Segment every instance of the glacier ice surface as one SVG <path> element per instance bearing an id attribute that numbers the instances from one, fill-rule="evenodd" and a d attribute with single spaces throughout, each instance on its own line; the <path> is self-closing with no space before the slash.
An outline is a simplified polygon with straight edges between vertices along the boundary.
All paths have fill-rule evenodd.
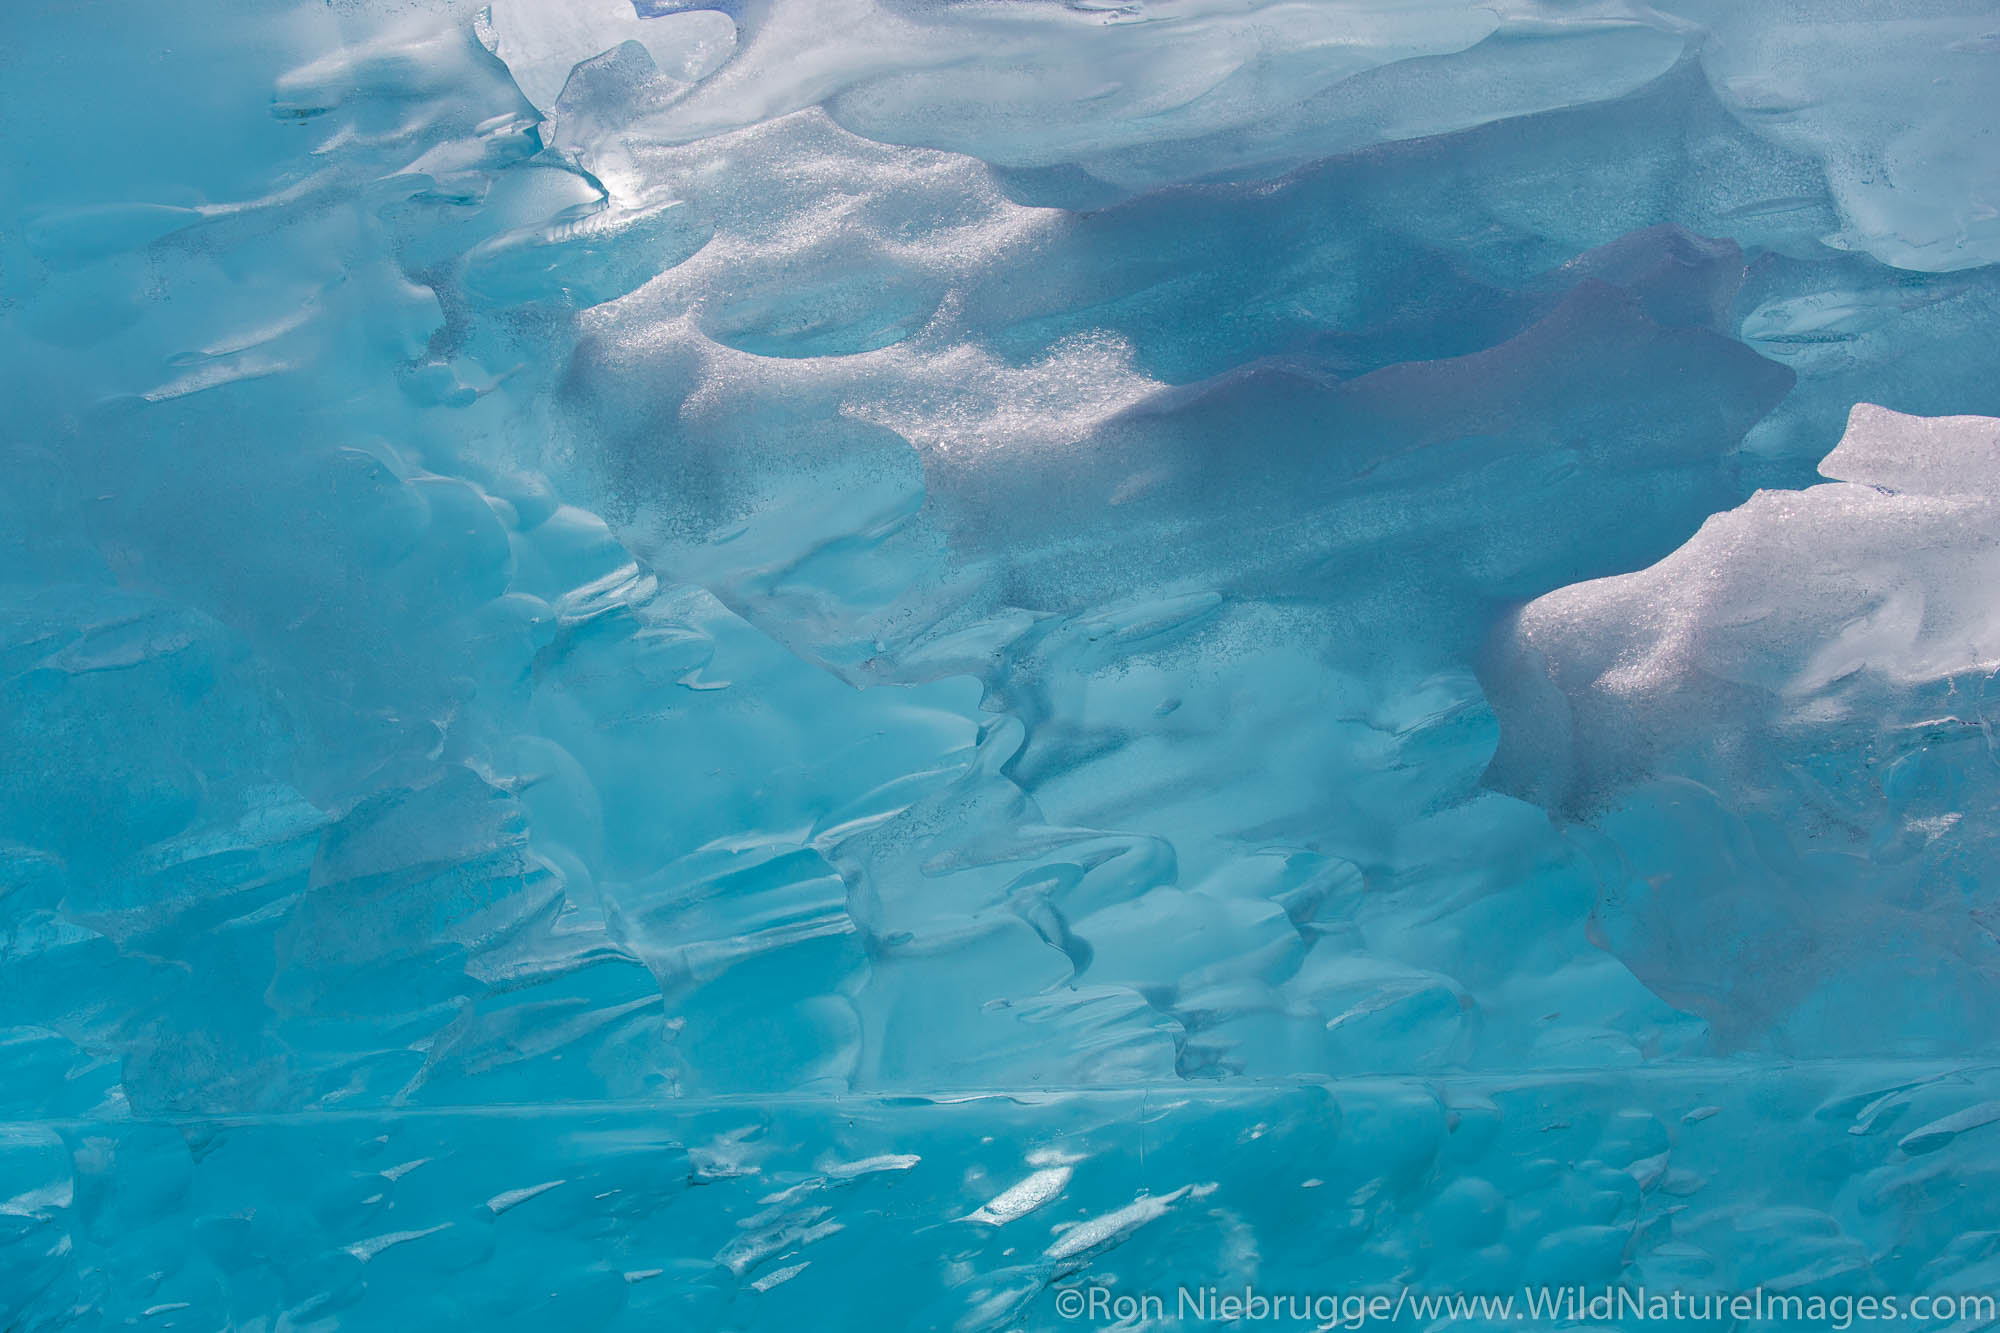
<path id="1" fill-rule="evenodd" d="M 2000 196 L 1988 105 L 2000 80 L 2000 14 L 1988 0 L 1506 0 L 741 0 L 15 2 L 0 12 L 0 391 L 0 1328 L 1044 1329 L 1079 1290 L 1488 1291 L 1607 1281 L 1683 1291 L 2000 1292 L 1994 1219 L 1997 783 L 1988 694 L 2000 665 Z"/>

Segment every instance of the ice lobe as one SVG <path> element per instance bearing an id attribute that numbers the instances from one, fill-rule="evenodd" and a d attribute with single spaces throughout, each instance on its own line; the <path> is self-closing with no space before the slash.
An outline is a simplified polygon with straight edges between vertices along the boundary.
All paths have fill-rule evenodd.
<path id="1" fill-rule="evenodd" d="M 1988 597 L 1997 552 L 1988 521 L 2000 499 L 2000 421 L 1984 417 L 1917 418 L 1861 403 L 1820 470 L 1833 481 L 1798 492 L 1765 491 L 1709 521 L 1679 551 L 1643 572 L 1562 588 L 1535 601 L 1517 616 L 1499 651 L 1507 665 L 1494 676 L 1508 702 L 1565 701 L 1538 727 L 1522 712 L 1494 766 L 1497 784 L 1533 792 L 1555 805 L 1589 805 L 1661 750 L 1697 744 L 1705 733 L 1724 744 L 1721 722 L 1759 732 L 1864 727 L 1887 699 L 1925 697 L 1961 678 L 1974 683 L 2000 663 L 2000 629 Z M 1713 721 L 1690 733 L 1688 721 L 1705 714 Z M 1566 743 L 1541 747 L 1536 737 L 1562 737 Z"/>
<path id="2" fill-rule="evenodd" d="M 1888 493 L 1939 496 L 2000 496 L 2000 420 L 1973 416 L 1926 418 L 1907 415 L 1862 402 L 1852 410 L 1845 435 L 1821 464 L 1821 474 L 1832 480 L 1866 485 Z"/>
<path id="3" fill-rule="evenodd" d="M 1046 459 L 942 457 L 934 466 L 941 519 L 968 527 L 967 539 L 1006 547 L 1018 581 L 1061 585 L 1073 596 L 1090 576 L 1031 572 L 1060 533 L 1085 532 L 1087 511 L 1109 505 L 1130 535 L 1159 523 L 1173 528 L 1175 543 L 1126 555 L 1116 567 L 1164 580 L 1202 568 L 1232 590 L 1307 590 L 1338 600 L 1343 568 L 1368 567 L 1375 585 L 1397 579 L 1377 564 L 1390 560 L 1447 601 L 1505 598 L 1589 576 L 1575 561 L 1579 547 L 1610 566 L 1642 563 L 1701 509 L 1715 479 L 1714 460 L 1784 393 L 1788 374 L 1684 318 L 1715 298 L 1698 294 L 1713 281 L 1727 290 L 1734 257 L 1664 234 L 1636 239 L 1620 253 L 1586 255 L 1559 278 L 1575 283 L 1543 318 L 1496 347 L 1458 357 L 1389 366 L 1341 381 L 1305 360 L 1257 362 L 1188 387 L 1157 392 L 1105 424 L 1079 449 Z M 1576 505 L 1576 524 L 1562 543 L 1513 522 L 1514 509 L 1602 485 L 1616 491 Z M 1265 526 L 1255 541 L 1208 527 L 1194 490 L 1227 498 L 1217 513 L 1257 512 Z M 1236 474 L 1224 462 L 1254 440 L 1260 465 Z M 1678 386 L 1698 377 L 1713 389 L 1702 403 L 1683 400 Z M 1054 474 L 1064 483 L 1031 507 L 1024 500 Z M 1418 489 L 1438 497 L 1427 511 L 1406 505 Z M 1656 264 L 1674 276 L 1650 292 L 1647 274 Z M 1670 428 L 1661 414 L 1669 397 L 1676 404 Z"/>
<path id="4" fill-rule="evenodd" d="M 838 4 L 776 3 L 745 12 L 739 55 L 713 77 L 645 119 L 647 135 L 684 143 L 823 103 L 841 125 L 885 142 L 946 148 L 1013 169 L 1074 168 L 1120 193 L 1243 170 L 1276 173 L 1318 157 L 1620 95 L 1667 71 L 1686 51 L 1694 28 L 1657 12 L 1623 5 L 1478 7 L 1427 0 L 1358 9 L 1349 5 L 1198 0 L 1113 6 L 1052 4 L 909 4 L 846 0 Z"/>
<path id="5" fill-rule="evenodd" d="M 1990 7 L 1972 0 L 1909 8 L 1886 0 L 1853 0 L 1802 20 L 1776 7 L 1681 0 L 1663 5 L 1516 3 L 1486 8 L 1424 0 L 1366 8 L 1304 0 L 1269 4 L 1191 0 L 1104 5 L 788 1 L 740 8 L 654 9 L 642 20 L 616 4 L 550 16 L 519 0 L 493 8 L 488 38 L 538 106 L 553 112 L 568 76 L 627 48 L 643 61 L 650 92 L 628 109 L 627 130 L 652 142 L 688 143 L 821 105 L 842 125 L 875 140 L 968 153 L 1010 171 L 1090 182 L 1104 202 L 1175 182 L 1277 175 L 1316 159 L 1622 97 L 1692 59 L 1734 116 L 1759 136 L 1817 160 L 1841 215 L 1824 239 L 1906 269 L 1948 273 L 1999 259 L 1992 146 L 1976 132 L 1998 51 Z"/>
<path id="6" fill-rule="evenodd" d="M 1995 802 L 1988 697 L 2000 653 L 1991 589 L 2000 573 L 2000 420 L 1980 417 L 1917 418 L 1861 403 L 1821 469 L 1832 481 L 1797 492 L 1766 491 L 1711 519 L 1676 553 L 1639 573 L 1567 587 L 1531 602 L 1504 631 L 1484 675 L 1503 728 L 1488 782 L 1579 817 L 1607 838 L 1595 846 L 1606 891 L 1597 916 L 1604 938 L 1644 979 L 1738 1040 L 1776 1039 L 1802 1052 L 1855 1036 L 1879 1042 L 1892 1030 L 1946 1047 L 1962 1039 L 1972 1010 L 1992 1002 L 1997 955 L 1976 864 L 1990 853 Z M 1888 998 L 1913 969 L 1932 977 L 1922 1004 Z"/>
<path id="7" fill-rule="evenodd" d="M 1772 6 L 1677 0 L 1670 9 L 1710 28 L 1701 58 L 1722 99 L 1744 122 L 1775 142 L 1810 152 L 1821 160 L 1846 225 L 1827 238 L 1830 245 L 1860 250 L 1899 268 L 1931 272 L 1962 271 L 2000 261 L 2000 150 L 1990 136 L 1974 132 L 2000 78 L 2000 31 L 1992 5 L 1973 0 L 1909 6 L 1889 0 L 1846 0 L 1806 14 Z"/>

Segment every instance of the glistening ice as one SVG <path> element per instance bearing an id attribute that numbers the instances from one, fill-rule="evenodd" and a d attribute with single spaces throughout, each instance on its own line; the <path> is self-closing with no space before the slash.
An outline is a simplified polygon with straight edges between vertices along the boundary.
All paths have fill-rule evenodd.
<path id="1" fill-rule="evenodd" d="M 0 1329 L 258 1333 L 1301 1328 L 1986 1327 L 2000 1324 L 2000 273 L 2000 5 L 1991 0 L 492 0 L 8 0 L 0 24 Z"/>

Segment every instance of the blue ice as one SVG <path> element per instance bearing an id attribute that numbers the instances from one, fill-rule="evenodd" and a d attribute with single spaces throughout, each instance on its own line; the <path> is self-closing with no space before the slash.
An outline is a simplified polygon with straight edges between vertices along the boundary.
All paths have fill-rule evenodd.
<path id="1" fill-rule="evenodd" d="M 1988 1327 L 1999 1288 L 2000 819 L 2000 139 L 2000 10 L 1989 0 L 1509 0 L 741 0 L 13 1 L 0 17 L 0 1027 L 0 1329 L 254 1332 L 1197 1329 L 1180 1290 L 1322 1297 L 1513 1296 L 1523 1309 L 1445 1318 L 1464 1327 L 1639 1327 L 1651 1318 L 1527 1310 L 1528 1293 L 1760 1294 L 1739 1328 L 1842 1327 L 1830 1300 L 1895 1302 L 1921 1326 Z"/>

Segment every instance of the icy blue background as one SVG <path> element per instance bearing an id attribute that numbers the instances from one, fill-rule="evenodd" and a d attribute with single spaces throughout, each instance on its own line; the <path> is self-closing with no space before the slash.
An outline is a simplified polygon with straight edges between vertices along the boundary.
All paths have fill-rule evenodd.
<path id="1" fill-rule="evenodd" d="M 730 4 L 11 0 L 0 35 L 0 1329 L 1049 1329 L 1065 1284 L 1503 1291 L 1532 1281 L 1895 1293 L 2000 1290 L 2000 958 L 1992 692 L 2000 650 L 2000 156 L 2000 6 L 1955 0 L 1706 3 L 764 0 Z"/>

